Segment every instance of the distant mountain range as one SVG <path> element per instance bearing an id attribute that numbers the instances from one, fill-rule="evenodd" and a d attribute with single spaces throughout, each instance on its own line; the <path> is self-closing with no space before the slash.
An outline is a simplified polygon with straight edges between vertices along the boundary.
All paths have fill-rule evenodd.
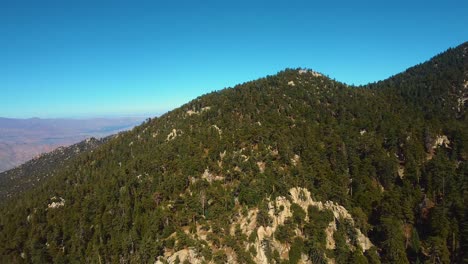
<path id="1" fill-rule="evenodd" d="M 144 118 L 140 117 L 138 118 L 105 118 L 83 119 L 41 119 L 37 118 L 23 119 L 0 118 L 0 172 L 10 169 L 25 162 L 42 153 L 48 152 L 60 146 L 67 146 L 78 142 L 90 137 L 101 138 L 125 130 L 129 129 L 142 122 Z"/>

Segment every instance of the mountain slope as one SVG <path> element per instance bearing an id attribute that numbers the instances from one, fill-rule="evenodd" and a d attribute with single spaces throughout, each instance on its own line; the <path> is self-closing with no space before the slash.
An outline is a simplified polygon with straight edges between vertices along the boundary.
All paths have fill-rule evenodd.
<path id="1" fill-rule="evenodd" d="M 91 137 L 102 137 L 117 133 L 124 130 L 127 130 L 141 123 L 145 118 L 104 118 L 82 119 L 42 119 L 36 118 L 24 119 L 4 118 L 0 117 L 0 172 L 13 168 L 31 159 L 40 154 L 51 151 L 61 146 L 68 146 L 74 144 Z"/>
<path id="2" fill-rule="evenodd" d="M 374 86 L 384 90 L 389 90 L 389 93 L 398 94 L 402 97 L 409 103 L 425 112 L 426 115 L 429 119 L 432 115 L 445 116 L 455 116 L 459 118 L 466 118 L 466 111 L 468 104 L 468 73 L 466 70 L 468 66 L 468 62 L 466 58 L 468 55 L 468 45 L 465 43 L 455 48 L 452 48 L 426 62 L 408 69 L 404 72 L 396 75 L 386 80 L 375 83 L 367 86 Z"/>
<path id="3" fill-rule="evenodd" d="M 294 263 L 303 262 L 402 263 L 421 261 L 462 261 L 467 244 L 468 220 L 466 211 L 468 128 L 461 115 L 428 116 L 426 111 L 403 93 L 392 92 L 408 88 L 390 80 L 364 87 L 350 87 L 309 70 L 289 69 L 275 75 L 202 96 L 177 109 L 110 140 L 93 151 L 77 157 L 41 186 L 0 207 L 0 251 L 4 262 L 101 262 L 144 263 L 160 261 L 176 262 L 249 263 Z M 466 68 L 453 75 L 453 82 L 459 82 L 467 72 Z M 420 76 L 431 76 L 432 69 L 421 70 Z M 432 109 L 439 109 L 441 105 L 424 102 Z M 448 86 L 440 96 L 451 95 Z M 454 50 L 464 50 L 466 43 Z"/>
<path id="4" fill-rule="evenodd" d="M 43 154 L 13 169 L 0 173 L 0 203 L 2 203 L 14 196 L 16 196 L 33 187 L 40 184 L 49 177 L 51 177 L 59 169 L 66 166 L 66 163 L 85 152 L 92 151 L 99 146 L 110 139 L 112 136 L 101 139 L 90 138 L 76 144 L 66 147 L 60 147 L 48 153 Z"/>

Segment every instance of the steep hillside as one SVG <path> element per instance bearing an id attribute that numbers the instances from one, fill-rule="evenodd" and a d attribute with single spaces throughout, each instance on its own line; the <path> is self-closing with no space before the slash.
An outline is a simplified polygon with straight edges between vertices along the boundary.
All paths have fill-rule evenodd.
<path id="1" fill-rule="evenodd" d="M 418 104 L 417 95 L 401 92 L 412 87 L 390 80 L 364 87 L 351 87 L 332 80 L 314 71 L 302 69 L 288 69 L 275 75 L 202 96 L 177 109 L 113 138 L 93 151 L 75 158 L 41 186 L 13 200 L 0 208 L 0 251 L 4 262 L 13 263 L 18 262 L 181 263 L 360 263 L 457 262 L 467 258 L 468 214 L 466 205 L 468 173 L 468 125 L 461 111 L 456 115 L 428 115 L 427 109 L 446 111 L 440 104 L 428 102 Z M 433 79 L 433 71 L 450 72 L 451 62 L 436 68 L 421 65 L 413 68 L 423 80 L 445 83 L 464 83 L 467 68 L 455 71 L 453 75 L 435 75 L 449 80 Z M 467 43 L 434 59 L 451 57 L 452 52 L 464 55 Z M 436 95 L 451 103 L 452 86 L 447 88 Z"/>
<path id="2" fill-rule="evenodd" d="M 112 136 L 101 139 L 90 138 L 76 144 L 66 147 L 60 147 L 50 152 L 38 156 L 22 165 L 10 170 L 0 173 L 0 203 L 4 203 L 13 196 L 16 196 L 29 189 L 42 183 L 46 179 L 53 176 L 56 171 L 67 166 L 67 163 L 85 152 L 92 151 L 99 146 L 110 139 Z"/>
<path id="3" fill-rule="evenodd" d="M 465 43 L 455 48 L 452 48 L 428 61 L 419 65 L 410 68 L 404 72 L 396 75 L 386 80 L 375 83 L 367 86 L 384 90 L 388 90 L 389 94 L 400 95 L 408 103 L 425 112 L 427 118 L 438 117 L 455 117 L 466 120 L 466 112 L 468 104 L 468 73 L 466 69 L 468 68 L 468 45 Z"/>

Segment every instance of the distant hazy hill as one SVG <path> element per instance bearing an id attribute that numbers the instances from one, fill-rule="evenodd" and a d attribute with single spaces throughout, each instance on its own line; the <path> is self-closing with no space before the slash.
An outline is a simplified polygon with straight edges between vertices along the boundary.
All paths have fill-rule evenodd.
<path id="1" fill-rule="evenodd" d="M 41 119 L 37 118 L 25 119 L 0 118 L 0 172 L 10 169 L 31 159 L 41 153 L 48 152 L 60 146 L 67 146 L 78 142 L 90 137 L 101 137 L 116 133 L 120 131 L 129 129 L 142 122 L 145 118 L 124 118 L 106 119 L 102 118 L 94 119 Z"/>
<path id="2" fill-rule="evenodd" d="M 127 132 L 122 133 L 90 151 L 77 155 L 58 168 L 39 185 L 0 206 L 0 263 L 291 263 L 468 263 L 468 43 L 464 43 L 387 80 L 359 87 L 343 84 L 309 69 L 287 69 L 277 74 L 202 96 L 160 117 L 149 120 Z M 41 169 L 31 164 L 28 170 L 33 178 Z"/>

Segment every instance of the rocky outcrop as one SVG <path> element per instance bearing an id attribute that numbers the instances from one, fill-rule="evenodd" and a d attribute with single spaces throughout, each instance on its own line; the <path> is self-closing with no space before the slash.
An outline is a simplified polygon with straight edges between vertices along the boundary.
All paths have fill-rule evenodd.
<path id="1" fill-rule="evenodd" d="M 222 132 L 222 130 L 216 125 L 212 125 L 211 127 L 215 128 L 218 133 L 218 134 L 221 138 Z"/>
<path id="2" fill-rule="evenodd" d="M 315 71 L 311 70 L 304 69 L 300 69 L 298 72 L 300 73 L 298 74 L 310 74 L 315 77 L 322 77 L 323 75 Z"/>
<path id="3" fill-rule="evenodd" d="M 349 221 L 354 226 L 354 220 L 346 208 L 342 206 L 331 201 L 326 201 L 324 204 L 320 201 L 317 202 L 312 199 L 310 193 L 307 189 L 298 187 L 290 189 L 290 193 L 292 198 L 294 202 L 301 206 L 306 213 L 309 205 L 316 207 L 320 210 L 329 210 L 333 213 L 334 217 L 334 221 L 343 221 L 341 220 Z M 357 235 L 357 240 L 360 247 L 365 251 L 369 249 L 373 246 L 371 242 L 359 229 L 355 228 Z M 331 242 L 330 240 L 330 244 L 334 244 Z M 327 245 L 329 242 L 327 240 Z"/>
<path id="4" fill-rule="evenodd" d="M 190 263 L 195 264 L 199 264 L 203 263 L 203 258 L 198 256 L 198 255 L 195 250 L 191 248 L 186 248 L 188 249 L 183 249 L 176 252 L 171 256 L 167 259 L 167 262 L 171 264 L 176 263 L 178 259 L 178 263 L 183 263 L 187 261 Z"/>
<path id="5" fill-rule="evenodd" d="M 446 148 L 449 148 L 450 146 L 450 141 L 446 135 L 440 135 L 438 136 L 437 136 L 433 145 L 433 149 L 435 149 L 442 146 Z"/>
<path id="6" fill-rule="evenodd" d="M 57 208 L 62 207 L 65 205 L 65 201 L 62 197 L 58 197 L 58 198 L 54 196 L 54 197 L 51 198 L 51 203 L 47 205 L 49 209 L 53 209 Z"/>
<path id="7" fill-rule="evenodd" d="M 347 210 L 342 206 L 331 201 L 322 202 L 313 200 L 309 191 L 305 188 L 297 187 L 289 189 L 289 197 L 279 196 L 272 200 L 268 204 L 268 214 L 271 220 L 270 224 L 266 226 L 262 226 L 257 223 L 258 208 L 254 208 L 248 211 L 246 215 L 240 217 L 232 224 L 230 229 L 231 235 L 235 235 L 236 226 L 240 227 L 241 232 L 247 236 L 251 236 L 252 232 L 256 231 L 256 237 L 255 242 L 247 243 L 246 248 L 255 247 L 257 254 L 254 259 L 256 263 L 268 263 L 267 253 L 265 249 L 265 241 L 268 241 L 269 247 L 273 250 L 277 251 L 282 259 L 287 259 L 290 248 L 290 244 L 284 244 L 275 239 L 274 235 L 280 225 L 284 225 L 287 220 L 293 216 L 291 205 L 295 203 L 301 207 L 306 213 L 305 221 L 309 222 L 309 216 L 307 215 L 308 207 L 313 206 L 317 208 L 321 211 L 326 210 L 330 210 L 334 216 L 334 220 L 330 222 L 325 231 L 326 235 L 326 249 L 335 249 L 335 243 L 333 235 L 337 228 L 337 221 L 346 221 L 354 227 L 354 220 Z M 356 243 L 365 251 L 371 248 L 373 245 L 369 239 L 357 228 L 355 228 L 356 238 Z M 301 231 L 297 227 L 295 231 L 296 236 L 304 237 Z M 303 263 L 308 263 L 307 256 L 303 255 Z M 350 245 L 351 250 L 356 249 Z"/>
<path id="8" fill-rule="evenodd" d="M 186 111 L 187 116 L 198 115 L 211 109 L 211 107 L 209 106 L 201 108 L 199 111 L 198 111 L 191 109 Z"/>
<path id="9" fill-rule="evenodd" d="M 266 167 L 266 163 L 262 161 L 260 161 L 256 163 L 260 172 L 260 173 L 264 173 Z"/>
<path id="10" fill-rule="evenodd" d="M 178 136 L 182 134 L 182 131 L 178 129 L 172 129 L 172 131 L 167 135 L 166 140 L 166 141 L 170 141 L 174 140 Z"/>
<path id="11" fill-rule="evenodd" d="M 332 250 L 336 248 L 335 241 L 333 235 L 335 231 L 337 231 L 336 221 L 331 221 L 325 231 L 326 237 L 326 248 L 328 249 L 332 249 Z"/>
<path id="12" fill-rule="evenodd" d="M 214 181 L 220 181 L 224 180 L 224 177 L 217 175 L 213 175 L 215 174 L 211 173 L 209 169 L 207 167 L 201 177 L 201 178 L 206 180 L 210 183 Z"/>

